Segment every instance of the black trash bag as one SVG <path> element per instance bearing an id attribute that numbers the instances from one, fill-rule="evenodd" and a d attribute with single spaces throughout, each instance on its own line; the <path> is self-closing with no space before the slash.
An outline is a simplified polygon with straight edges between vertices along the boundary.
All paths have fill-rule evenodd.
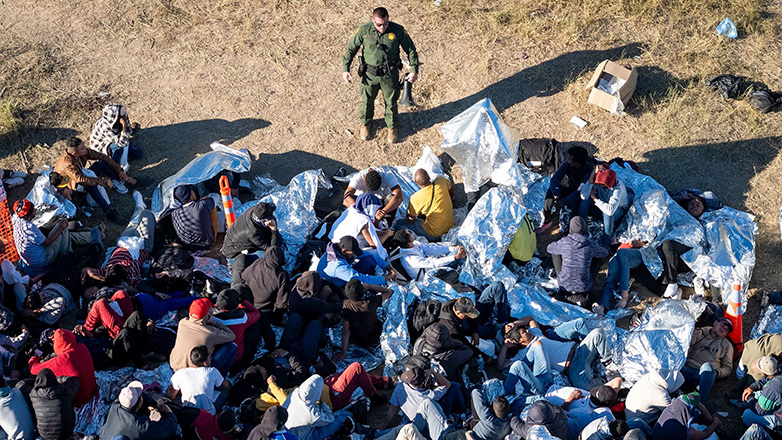
<path id="1" fill-rule="evenodd" d="M 720 92 L 725 99 L 736 99 L 744 93 L 745 87 L 745 77 L 739 77 L 728 74 L 722 74 L 706 80 L 706 85 Z"/>
<path id="2" fill-rule="evenodd" d="M 750 105 L 754 110 L 765 113 L 770 111 L 782 101 L 782 94 L 771 92 L 767 90 L 760 90 L 752 93 L 748 100 Z"/>

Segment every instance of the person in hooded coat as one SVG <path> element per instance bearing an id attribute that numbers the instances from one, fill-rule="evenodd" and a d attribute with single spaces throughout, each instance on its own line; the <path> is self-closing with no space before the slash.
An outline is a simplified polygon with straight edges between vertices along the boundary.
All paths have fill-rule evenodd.
<path id="1" fill-rule="evenodd" d="M 548 245 L 547 252 L 552 255 L 555 270 L 557 274 L 557 279 L 560 289 L 572 293 L 584 293 L 589 291 L 593 284 L 593 260 L 605 258 L 609 255 L 608 249 L 591 241 L 588 234 L 587 221 L 582 217 L 573 217 L 570 221 L 569 235 Z M 595 263 L 603 263 L 600 259 Z"/>
<path id="2" fill-rule="evenodd" d="M 670 405 L 672 400 L 671 395 L 684 384 L 684 378 L 679 371 L 660 370 L 658 373 L 654 371 L 646 374 L 637 381 L 630 390 L 625 400 L 625 414 L 628 422 L 634 419 L 638 419 L 651 426 L 662 411 Z"/>
<path id="3" fill-rule="evenodd" d="M 319 401 L 324 385 L 323 378 L 316 374 L 311 376 L 292 392 L 283 406 L 287 409 L 289 417 L 284 426 L 289 431 L 295 435 L 301 440 L 321 440 L 337 432 L 349 417 L 349 413 L 345 411 L 334 412 L 324 403 Z"/>
<path id="4" fill-rule="evenodd" d="M 266 411 L 260 424 L 251 430 L 247 440 L 295 440 L 299 439 L 295 435 L 284 430 L 283 426 L 287 422 L 288 416 L 288 412 L 284 407 L 278 406 L 273 406 Z"/>
<path id="5" fill-rule="evenodd" d="M 44 368 L 49 369 L 58 377 L 62 376 L 77 377 L 79 381 L 79 388 L 74 400 L 74 405 L 78 408 L 88 402 L 97 392 L 97 385 L 95 377 L 95 368 L 89 351 L 85 345 L 76 342 L 76 337 L 71 331 L 63 329 L 56 329 L 52 338 L 55 357 L 43 362 L 36 356 L 30 357 L 29 366 L 31 374 L 37 374 Z"/>
<path id="6" fill-rule="evenodd" d="M 300 315 L 305 321 L 310 321 L 320 319 L 324 317 L 330 318 L 342 309 L 343 302 L 339 295 L 328 286 L 324 285 L 318 272 L 308 271 L 302 274 L 296 282 L 295 288 L 293 289 L 289 298 L 289 319 L 294 314 Z"/>
<path id="7" fill-rule="evenodd" d="M 234 290 L 238 291 L 243 298 L 249 300 L 257 310 L 261 311 L 261 334 L 264 341 L 264 346 L 268 351 L 274 348 L 276 341 L 271 325 L 274 320 L 288 309 L 289 296 L 291 288 L 289 274 L 284 269 L 285 259 L 283 249 L 277 246 L 271 246 L 266 249 L 263 258 L 255 258 L 254 256 L 241 254 L 237 256 L 234 262 L 231 285 Z"/>
<path id="8" fill-rule="evenodd" d="M 260 202 L 240 215 L 226 233 L 221 251 L 227 258 L 237 258 L 245 249 L 249 253 L 264 251 L 271 246 L 279 246 L 283 243 L 276 224 L 276 220 L 273 215 L 276 207 L 270 203 Z"/>
<path id="9" fill-rule="evenodd" d="M 30 393 L 30 398 L 37 420 L 37 427 L 40 437 L 46 440 L 66 440 L 72 437 L 75 424 L 75 417 L 73 401 L 79 388 L 79 380 L 75 377 L 63 376 L 59 378 L 48 368 L 44 368 L 37 374 L 33 388 Z"/>
<path id="10" fill-rule="evenodd" d="M 130 138 L 140 127 L 138 123 L 130 124 L 126 106 L 116 103 L 110 103 L 103 107 L 101 118 L 95 124 L 91 132 L 89 145 L 91 149 L 111 157 L 118 163 L 123 166 L 129 160 L 141 158 L 143 153 L 141 149 L 135 146 L 130 146 Z"/>
<path id="11" fill-rule="evenodd" d="M 234 342 L 237 346 L 235 363 L 243 365 L 243 361 L 249 363 L 254 355 L 260 339 L 260 327 L 258 323 L 261 314 L 249 301 L 241 299 L 238 292 L 232 289 L 227 289 L 220 292 L 217 298 L 215 306 L 218 312 L 214 316 L 215 321 L 225 325 L 236 335 Z"/>
<path id="12" fill-rule="evenodd" d="M 528 411 L 526 421 L 524 421 L 518 416 L 514 416 L 511 420 L 511 426 L 513 433 L 522 438 L 527 438 L 527 434 L 532 427 L 537 426 L 544 426 L 552 436 L 562 440 L 567 440 L 568 422 L 568 416 L 564 409 L 546 400 L 540 400 L 533 403 Z"/>

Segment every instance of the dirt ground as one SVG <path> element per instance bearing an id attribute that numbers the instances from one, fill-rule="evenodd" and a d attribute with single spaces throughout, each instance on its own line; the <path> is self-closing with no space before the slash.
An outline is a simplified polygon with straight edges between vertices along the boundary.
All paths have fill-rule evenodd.
<path id="1" fill-rule="evenodd" d="M 388 3 L 392 20 L 404 25 L 416 44 L 423 65 L 414 92 L 417 108 L 402 110 L 399 143 L 387 146 L 382 119 L 376 118 L 375 137 L 366 143 L 357 139 L 358 85 L 341 82 L 341 58 L 348 39 L 376 5 L 364 0 L 210 0 L 187 2 L 180 0 L 39 0 L 2 0 L 0 10 L 0 105 L 16 108 L 20 129 L 5 129 L 0 108 L 0 167 L 35 172 L 42 164 L 51 164 L 63 147 L 58 141 L 74 134 L 86 139 L 105 102 L 123 102 L 143 128 L 136 140 L 146 156 L 132 165 L 131 175 L 144 178 L 141 193 L 150 198 L 155 183 L 172 174 L 215 140 L 253 153 L 252 175 L 269 173 L 282 184 L 302 170 L 322 168 L 328 175 L 344 165 L 349 171 L 382 164 L 413 165 L 425 144 L 439 153 L 439 126 L 483 97 L 490 97 L 506 123 L 520 129 L 523 137 L 547 137 L 593 144 L 603 159 L 619 156 L 633 161 L 670 190 L 692 187 L 714 191 L 726 205 L 753 213 L 758 221 L 757 262 L 751 287 L 762 290 L 782 289 L 779 211 L 782 201 L 782 113 L 758 114 L 744 100 L 726 101 L 703 84 L 704 79 L 722 73 L 735 73 L 763 82 L 773 90 L 782 90 L 781 0 L 672 0 L 605 2 L 590 0 L 579 2 L 488 0 L 442 0 L 440 7 L 427 0 Z M 608 58 L 639 69 L 639 85 L 625 116 L 618 118 L 585 102 L 588 94 L 584 87 L 597 63 Z M 739 24 L 740 38 L 732 41 L 714 34 L 714 27 L 727 15 Z M 112 194 L 122 216 L 130 216 L 131 198 Z M 758 313 L 753 299 L 745 323 L 747 334 Z M 33 179 L 9 194 L 12 201 L 25 195 Z M 590 122 L 583 130 L 567 122 L 574 114 Z M 382 116 L 382 103 L 376 103 L 376 116 Z"/>

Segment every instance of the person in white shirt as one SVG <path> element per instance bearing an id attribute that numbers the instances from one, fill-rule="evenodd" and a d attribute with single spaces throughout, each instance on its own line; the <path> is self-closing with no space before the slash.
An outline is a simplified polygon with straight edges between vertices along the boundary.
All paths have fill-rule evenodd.
<path id="1" fill-rule="evenodd" d="M 171 384 L 167 391 L 168 397 L 173 400 L 181 392 L 180 398 L 183 405 L 202 409 L 213 415 L 221 408 L 227 397 L 230 384 L 217 369 L 209 366 L 210 355 L 206 346 L 202 345 L 192 348 L 190 355 L 191 363 L 197 367 L 184 368 L 175 372 L 171 379 Z"/>
<path id="2" fill-rule="evenodd" d="M 420 281 L 427 270 L 441 268 L 455 268 L 458 260 L 466 258 L 466 250 L 461 246 L 452 246 L 440 243 L 423 244 L 416 240 L 415 234 L 407 229 L 399 229 L 394 235 L 394 240 L 399 246 L 399 250 L 392 253 L 390 261 L 398 260 L 405 273 L 398 270 L 403 280 L 410 281 Z"/>
<path id="3" fill-rule="evenodd" d="M 403 201 L 403 194 L 397 179 L 393 174 L 369 168 L 357 173 L 351 178 L 343 196 L 343 204 L 347 209 L 355 204 L 357 196 L 363 193 L 371 193 L 380 199 L 384 205 L 375 213 L 375 219 L 379 221 L 385 219 L 389 225 L 394 221 L 397 209 Z"/>
<path id="4" fill-rule="evenodd" d="M 596 169 L 593 173 L 588 183 L 584 184 L 581 190 L 581 196 L 582 200 L 589 204 L 590 215 L 602 217 L 604 225 L 604 231 L 607 236 L 611 238 L 615 226 L 628 210 L 631 201 L 626 186 L 617 177 L 616 173 L 610 169 L 603 169 L 601 165 L 597 165 Z"/>

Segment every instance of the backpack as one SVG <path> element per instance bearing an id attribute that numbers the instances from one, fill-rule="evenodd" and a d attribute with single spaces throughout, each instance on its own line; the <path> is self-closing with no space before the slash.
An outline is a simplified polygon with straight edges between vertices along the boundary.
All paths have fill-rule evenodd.
<path id="1" fill-rule="evenodd" d="M 544 174 L 552 174 L 560 167 L 560 160 L 557 151 L 558 142 L 552 138 L 548 139 L 544 138 L 531 138 L 529 139 L 523 139 L 519 141 L 518 157 L 517 161 L 535 173 Z"/>
<path id="2" fill-rule="evenodd" d="M 411 312 L 408 325 L 412 342 L 419 337 L 426 328 L 437 321 L 439 317 L 442 304 L 437 300 L 430 300 L 422 301 L 415 299 L 411 307 Z"/>

